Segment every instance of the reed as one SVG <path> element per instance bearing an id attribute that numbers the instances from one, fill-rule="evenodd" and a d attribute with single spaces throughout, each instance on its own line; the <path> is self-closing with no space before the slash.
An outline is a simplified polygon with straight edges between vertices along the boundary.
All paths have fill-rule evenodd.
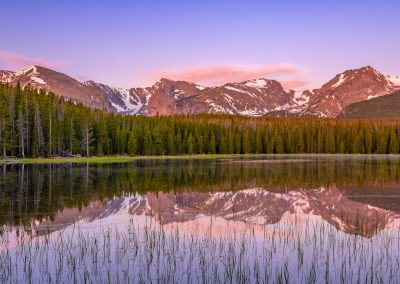
<path id="1" fill-rule="evenodd" d="M 400 278 L 399 260 L 400 246 L 399 241 L 400 233 L 399 229 L 389 229 L 378 232 L 372 237 L 366 237 L 359 234 L 350 234 L 339 231 L 327 223 L 303 216 L 305 221 L 280 222 L 272 225 L 246 225 L 238 228 L 232 220 L 219 233 L 212 221 L 207 228 L 196 226 L 190 230 L 181 230 L 180 224 L 163 226 L 148 217 L 141 226 L 133 216 L 127 227 L 121 229 L 103 224 L 96 232 L 84 230 L 77 225 L 51 234 L 34 237 L 25 233 L 4 232 L 0 238 L 0 283 L 26 282 L 35 283 L 67 282 L 102 283 L 199 283 L 390 283 L 398 283 Z"/>

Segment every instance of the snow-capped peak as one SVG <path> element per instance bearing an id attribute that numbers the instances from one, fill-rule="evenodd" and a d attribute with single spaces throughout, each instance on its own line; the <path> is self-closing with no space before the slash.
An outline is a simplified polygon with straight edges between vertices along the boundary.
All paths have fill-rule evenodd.
<path id="1" fill-rule="evenodd" d="M 31 85 L 32 83 L 35 87 L 42 88 L 42 85 L 46 85 L 46 82 L 43 80 L 44 79 L 39 77 L 39 71 L 38 71 L 40 67 L 38 66 L 35 65 L 31 66 L 13 74 L 14 79 L 15 78 L 20 77 L 24 77 L 29 78 Z"/>
<path id="2" fill-rule="evenodd" d="M 245 85 L 249 87 L 259 88 L 263 88 L 268 86 L 270 82 L 269 81 L 269 80 L 263 78 L 260 78 L 251 80 L 245 82 Z"/>
<path id="3" fill-rule="evenodd" d="M 15 76 L 19 76 L 24 75 L 30 73 L 34 73 L 32 74 L 38 73 L 37 70 L 37 66 L 33 65 L 34 66 L 31 66 L 20 71 L 15 73 Z"/>

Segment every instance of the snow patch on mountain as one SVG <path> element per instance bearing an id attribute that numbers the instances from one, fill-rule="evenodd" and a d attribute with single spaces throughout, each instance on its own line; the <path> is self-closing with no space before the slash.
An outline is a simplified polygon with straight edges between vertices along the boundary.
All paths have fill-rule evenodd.
<path id="1" fill-rule="evenodd" d="M 230 86 L 224 86 L 224 88 L 235 92 L 239 92 L 242 93 L 247 94 L 247 92 L 241 89 Z"/>
<path id="2" fill-rule="evenodd" d="M 333 89 L 334 87 L 334 89 L 338 87 L 344 83 L 346 79 L 345 76 L 346 75 L 342 73 L 341 75 L 340 73 L 338 80 L 332 87 Z"/>
<path id="3" fill-rule="evenodd" d="M 306 95 L 304 91 L 294 91 L 294 95 L 293 100 L 298 106 L 302 106 L 307 104 L 309 101 L 310 97 L 307 95 Z"/>
<path id="4" fill-rule="evenodd" d="M 144 104 L 140 102 L 140 97 L 135 94 L 130 92 L 130 90 L 121 88 L 111 87 L 107 85 L 102 84 L 91 81 L 86 81 L 83 85 L 100 89 L 105 95 L 108 101 L 114 110 L 114 111 L 118 113 L 129 114 L 135 114 L 140 111 Z"/>
<path id="5" fill-rule="evenodd" d="M 263 78 L 259 78 L 259 79 L 250 80 L 245 82 L 245 85 L 249 87 L 258 88 L 264 88 L 268 86 L 269 82 L 269 81 Z"/>
<path id="6" fill-rule="evenodd" d="M 114 89 L 119 93 L 124 104 L 124 109 L 126 110 L 122 112 L 126 112 L 130 114 L 137 114 L 143 106 L 143 103 L 141 103 L 140 99 L 136 94 L 132 94 L 135 96 L 136 100 L 133 97 L 129 91 L 130 90 L 125 89 L 118 88 Z"/>
<path id="7" fill-rule="evenodd" d="M 45 85 L 46 84 L 44 80 L 38 77 L 34 76 L 33 77 L 32 75 L 31 80 L 39 84 Z"/>
<path id="8" fill-rule="evenodd" d="M 2 72 L 0 69 L 0 82 L 8 83 L 11 82 L 12 79 L 15 75 L 15 73 L 11 71 L 3 70 Z"/>
<path id="9" fill-rule="evenodd" d="M 279 106 L 275 105 L 275 108 L 273 108 L 273 112 L 274 111 L 286 110 L 293 105 L 291 104 L 287 104 Z"/>
<path id="10" fill-rule="evenodd" d="M 386 77 L 387 81 L 393 85 L 393 86 L 400 87 L 400 76 L 388 75 L 386 75 Z"/>
<path id="11" fill-rule="evenodd" d="M 270 111 L 261 110 L 257 109 L 248 109 L 250 110 L 246 110 L 238 112 L 240 115 L 249 116 L 255 116 L 253 117 L 261 116 L 266 113 Z"/>
<path id="12" fill-rule="evenodd" d="M 37 67 L 35 66 L 31 66 L 29 67 L 24 69 L 20 71 L 15 73 L 15 77 L 17 77 L 23 75 L 24 75 L 31 72 L 33 73 L 37 73 Z"/>
<path id="13" fill-rule="evenodd" d="M 212 112 L 220 113 L 235 114 L 235 113 L 232 108 L 227 108 L 223 107 L 208 99 L 206 99 L 205 102 L 210 105 L 209 113 L 214 113 Z"/>
<path id="14" fill-rule="evenodd" d="M 378 94 L 374 95 L 371 95 L 367 97 L 367 101 L 368 100 L 382 96 L 380 95 L 382 94 Z"/>

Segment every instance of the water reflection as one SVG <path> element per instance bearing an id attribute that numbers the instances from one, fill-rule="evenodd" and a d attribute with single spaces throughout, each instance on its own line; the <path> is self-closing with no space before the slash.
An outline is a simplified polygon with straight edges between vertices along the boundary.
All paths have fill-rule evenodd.
<path id="1" fill-rule="evenodd" d="M 54 282 L 197 282 L 201 281 L 217 283 L 236 282 L 308 282 L 393 282 L 400 277 L 399 250 L 398 241 L 400 237 L 400 160 L 395 157 L 308 157 L 295 156 L 284 158 L 197 160 L 143 161 L 127 164 L 101 165 L 3 165 L 0 181 L 0 220 L 2 227 L 0 242 L 0 278 L 1 282 L 25 280 L 39 281 L 50 279 Z M 17 263 L 23 273 L 19 274 L 9 267 Z M 28 255 L 33 263 L 24 261 Z"/>
<path id="2" fill-rule="evenodd" d="M 2 165 L 0 179 L 0 224 L 15 225 L 26 225 L 33 221 L 45 218 L 54 218 L 56 212 L 69 208 L 81 209 L 91 202 L 97 201 L 101 202 L 118 197 L 134 194 L 142 194 L 163 192 L 167 193 L 187 191 L 196 192 L 233 191 L 251 188 L 262 188 L 274 192 L 286 192 L 292 190 L 309 190 L 335 187 L 350 199 L 384 209 L 399 212 L 400 159 L 370 158 L 361 157 L 355 158 L 326 158 L 289 157 L 290 162 L 280 162 L 282 159 L 269 163 L 262 159 L 260 164 L 248 159 L 220 160 L 194 160 L 140 161 L 131 164 L 99 165 Z"/>

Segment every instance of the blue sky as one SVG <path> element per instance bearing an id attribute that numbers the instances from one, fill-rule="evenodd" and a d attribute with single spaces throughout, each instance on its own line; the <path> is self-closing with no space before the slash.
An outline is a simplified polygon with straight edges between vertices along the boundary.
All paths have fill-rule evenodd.
<path id="1" fill-rule="evenodd" d="M 289 82 L 297 82 L 296 88 L 316 87 L 344 70 L 370 65 L 385 73 L 400 74 L 400 16 L 400 1 L 237 1 L 209 0 L 177 1 L 25 1 L 14 0 L 1 3 L 0 25 L 2 32 L 0 47 L 0 69 L 18 70 L 30 63 L 39 63 L 68 74 L 81 80 L 90 79 L 115 86 L 128 87 L 150 85 L 160 77 L 191 79 L 212 85 L 231 79 L 240 80 L 250 76 L 264 76 Z"/>

